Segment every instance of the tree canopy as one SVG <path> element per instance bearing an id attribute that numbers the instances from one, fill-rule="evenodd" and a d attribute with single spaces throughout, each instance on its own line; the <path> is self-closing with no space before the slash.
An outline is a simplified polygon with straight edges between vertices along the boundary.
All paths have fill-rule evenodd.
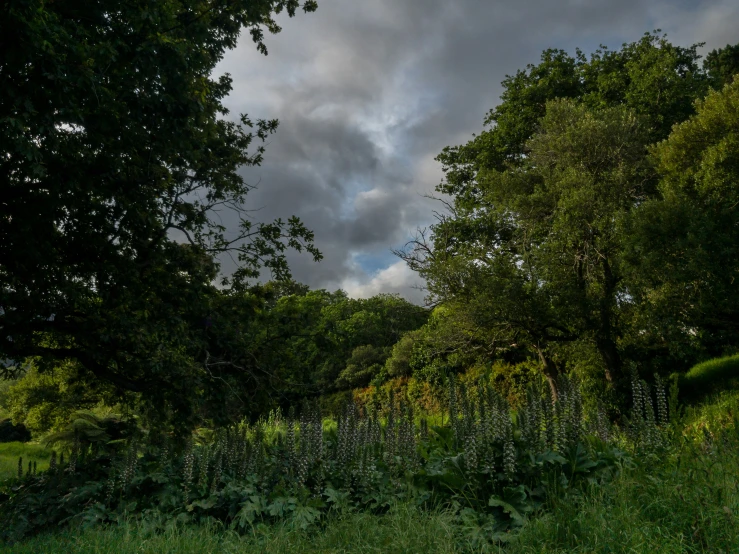
<path id="1" fill-rule="evenodd" d="M 98 403 L 131 405 L 151 421 L 172 422 L 182 430 L 202 420 L 225 423 L 318 396 L 346 399 L 352 389 L 372 390 L 415 379 L 425 380 L 424 395 L 458 372 L 517 375 L 505 385 L 520 394 L 537 364 L 556 398 L 559 373 L 580 371 L 603 389 L 617 390 L 634 370 L 669 371 L 739 348 L 737 220 L 739 45 L 713 50 L 701 64 L 697 45 L 682 48 L 653 32 L 614 51 L 603 46 L 590 55 L 544 50 L 541 61 L 505 78 L 500 103 L 485 118 L 483 131 L 465 144 L 445 148 L 438 157 L 446 176 L 436 189 L 447 209 L 398 254 L 426 280 L 433 312 L 390 294 L 352 300 L 342 291 L 313 290 L 291 280 L 286 255 L 289 248 L 321 259 L 311 232 L 295 217 L 259 223 L 247 209 L 248 186 L 238 169 L 261 164 L 265 141 L 278 122 L 230 117 L 222 102 L 231 89 L 230 76 L 213 77 L 214 67 L 245 29 L 265 55 L 264 31 L 279 32 L 275 14 L 315 10 L 314 1 L 266 0 L 67 3 L 13 0 L 2 7 L 0 42 L 8 53 L 0 62 L 0 378 L 24 377 L 9 389 L 11 411 L 39 429 L 60 424 L 74 406 L 88 408 Z M 222 276 L 218 260 L 227 254 L 239 262 L 234 274 Z M 239 219 L 239 229 L 226 228 L 219 218 L 226 209 Z"/>
<path id="2" fill-rule="evenodd" d="M 398 254 L 426 279 L 431 300 L 463 313 L 474 329 L 482 329 L 495 346 L 490 355 L 522 346 L 538 358 L 551 386 L 560 370 L 584 363 L 593 365 L 592 349 L 599 353 L 596 369 L 611 383 L 625 376 L 637 350 L 644 356 L 643 299 L 657 290 L 637 284 L 641 263 L 633 244 L 646 244 L 630 234 L 648 211 L 664 209 L 679 174 L 681 181 L 701 162 L 699 153 L 684 146 L 667 160 L 667 153 L 685 143 L 683 126 L 699 128 L 708 116 L 698 101 L 733 72 L 734 46 L 712 52 L 701 68 L 696 45 L 686 48 L 673 45 L 665 37 L 649 34 L 615 52 L 603 47 L 587 58 L 579 51 L 573 57 L 560 50 L 545 50 L 539 63 L 506 78 L 500 104 L 486 117 L 486 129 L 465 145 L 445 148 L 438 158 L 446 174 L 438 189 L 447 210 L 429 230 L 424 230 Z M 734 216 L 727 193 L 724 220 L 711 215 L 715 224 L 694 220 L 682 229 L 684 235 L 694 225 L 716 237 L 707 243 L 732 244 L 733 234 L 717 230 Z M 715 288 L 734 277 L 731 270 L 717 260 L 736 253 L 716 247 L 714 265 L 718 272 L 701 285 L 717 292 L 714 302 L 728 291 Z M 670 280 L 656 262 L 651 273 L 664 289 Z M 710 139 L 729 152 L 728 137 L 712 135 Z M 725 330 L 732 315 L 714 309 Z M 732 127 L 732 119 L 714 129 L 713 134 Z M 680 262 L 697 269 L 698 261 L 688 262 L 681 251 Z M 692 236 L 696 247 L 708 235 Z M 665 241 L 673 229 L 660 227 Z M 694 209 L 682 203 L 685 217 Z M 638 232 L 648 231 L 645 222 Z"/>
<path id="3" fill-rule="evenodd" d="M 136 392 L 157 405 L 184 411 L 203 378 L 209 315 L 222 294 L 213 284 L 219 270 L 216 256 L 229 252 L 241 265 L 226 285 L 236 292 L 265 267 L 277 278 L 289 276 L 285 249 L 305 250 L 319 260 L 312 233 L 296 218 L 258 223 L 250 217 L 244 199 L 250 188 L 237 169 L 261 163 L 263 150 L 260 142 L 276 129 L 277 121 L 251 120 L 245 115 L 232 122 L 222 102 L 231 89 L 230 76 L 213 77 L 212 72 L 226 50 L 234 47 L 243 28 L 249 32 L 258 49 L 267 54 L 263 33 L 280 31 L 274 16 L 285 10 L 292 17 L 301 6 L 297 0 L 241 0 L 214 3 L 200 0 L 65 2 L 11 0 L 0 9 L 0 189 L 0 359 L 8 360 L 0 369 L 6 377 L 18 371 L 20 361 L 31 358 L 39 368 L 74 359 L 89 377 L 106 382 L 120 393 Z M 219 209 L 240 213 L 240 229 L 235 233 L 218 222 Z M 317 5 L 309 0 L 301 8 L 311 12 Z"/>

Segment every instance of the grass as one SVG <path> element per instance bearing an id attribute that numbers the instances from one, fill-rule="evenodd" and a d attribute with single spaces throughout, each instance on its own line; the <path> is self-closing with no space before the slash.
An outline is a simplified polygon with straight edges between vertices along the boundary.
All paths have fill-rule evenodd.
<path id="1" fill-rule="evenodd" d="M 48 469 L 51 451 L 40 445 L 32 443 L 11 442 L 9 443 L 0 443 L 0 480 L 17 476 L 19 456 L 23 458 L 24 471 L 26 471 L 28 462 L 34 460 L 37 464 L 37 470 L 40 471 Z"/>
<path id="2" fill-rule="evenodd" d="M 566 498 L 556 503 L 550 512 L 529 522 L 505 550 L 511 553 L 588 553 L 592 552 L 635 553 L 739 553 L 739 393 L 730 393 L 714 399 L 702 406 L 688 410 L 681 431 L 674 439 L 674 448 L 666 458 L 641 461 L 639 466 L 623 473 L 618 479 L 604 487 L 594 488 L 580 498 Z"/>
<path id="3" fill-rule="evenodd" d="M 402 505 L 383 516 L 374 516 L 364 513 L 351 514 L 343 518 L 330 521 L 325 530 L 309 532 L 300 531 L 285 525 L 260 529 L 249 535 L 241 536 L 214 526 L 171 528 L 159 533 L 152 533 L 145 525 L 127 523 L 107 529 L 92 529 L 76 533 L 72 531 L 37 537 L 21 544 L 0 548 L 0 553 L 27 554 L 45 553 L 86 554 L 124 554 L 145 552 L 149 554 L 180 553 L 185 554 L 230 553 L 251 554 L 279 554 L 283 553 L 322 554 L 382 554 L 420 553 L 429 554 L 458 552 L 451 517 L 443 513 L 423 514 L 411 507 Z"/>
<path id="4" fill-rule="evenodd" d="M 680 388 L 685 399 L 696 400 L 710 394 L 714 394 L 727 389 L 739 390 L 739 354 L 720 358 L 712 359 L 696 365 L 680 378 Z"/>

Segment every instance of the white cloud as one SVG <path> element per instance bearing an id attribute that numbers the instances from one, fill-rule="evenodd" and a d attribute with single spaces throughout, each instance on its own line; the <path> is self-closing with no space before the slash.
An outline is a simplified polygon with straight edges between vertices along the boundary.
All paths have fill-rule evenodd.
<path id="1" fill-rule="evenodd" d="M 425 293 L 417 287 L 424 285 L 422 279 L 402 261 L 398 261 L 388 267 L 378 271 L 375 275 L 367 280 L 361 280 L 356 277 L 347 278 L 341 283 L 341 288 L 347 292 L 350 297 L 357 298 L 367 298 L 382 293 L 397 293 L 412 302 L 419 304 L 423 303 Z"/>

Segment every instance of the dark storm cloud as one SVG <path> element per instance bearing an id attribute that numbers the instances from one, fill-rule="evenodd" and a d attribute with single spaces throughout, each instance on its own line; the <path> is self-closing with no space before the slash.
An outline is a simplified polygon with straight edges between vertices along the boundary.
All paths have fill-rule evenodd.
<path id="1" fill-rule="evenodd" d="M 282 21 L 283 33 L 268 38 L 269 57 L 260 56 L 246 37 L 220 66 L 233 75 L 235 89 L 227 102 L 234 112 L 247 112 L 254 117 L 280 118 L 280 128 L 268 145 L 263 167 L 243 170 L 248 182 L 260 184 L 249 198 L 250 205 L 261 208 L 256 217 L 266 220 L 296 214 L 311 228 L 326 259 L 316 265 L 303 256 L 289 256 L 296 279 L 315 287 L 344 288 L 352 295 L 398 292 L 419 301 L 422 293 L 409 287 L 418 280 L 397 261 L 381 269 L 367 266 L 366 259 L 386 259 L 389 249 L 404 244 L 416 227 L 430 224 L 435 204 L 424 197 L 441 181 L 440 167 L 432 160 L 445 145 L 462 143 L 480 129 L 485 113 L 497 103 L 504 76 L 537 61 L 543 48 L 593 49 L 603 42 L 614 49 L 654 28 L 663 28 L 675 42 L 686 45 L 703 39 L 711 48 L 738 41 L 739 9 L 730 0 L 696 3 L 595 0 L 544 0 L 513 2 L 474 0 L 319 0 L 319 12 Z"/>

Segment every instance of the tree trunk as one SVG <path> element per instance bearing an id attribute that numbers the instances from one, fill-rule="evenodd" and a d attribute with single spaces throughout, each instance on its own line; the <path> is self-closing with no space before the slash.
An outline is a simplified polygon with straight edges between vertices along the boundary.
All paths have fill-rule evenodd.
<path id="1" fill-rule="evenodd" d="M 542 372 L 546 378 L 550 387 L 553 402 L 558 399 L 557 378 L 559 374 L 559 371 L 554 362 L 548 357 L 545 354 L 541 348 L 537 347 L 537 351 L 542 365 Z"/>
<path id="2" fill-rule="evenodd" d="M 621 365 L 621 360 L 615 343 L 610 337 L 602 337 L 597 339 L 597 347 L 605 363 L 605 378 L 609 383 L 613 382 L 615 375 L 620 373 Z"/>
<path id="3" fill-rule="evenodd" d="M 603 260 L 604 280 L 604 292 L 600 304 L 600 315 L 599 327 L 596 338 L 596 345 L 598 350 L 602 357 L 605 364 L 605 378 L 610 384 L 621 371 L 621 361 L 616 344 L 612 322 L 613 312 L 613 306 L 615 299 L 617 280 L 612 271 L 607 258 Z"/>

